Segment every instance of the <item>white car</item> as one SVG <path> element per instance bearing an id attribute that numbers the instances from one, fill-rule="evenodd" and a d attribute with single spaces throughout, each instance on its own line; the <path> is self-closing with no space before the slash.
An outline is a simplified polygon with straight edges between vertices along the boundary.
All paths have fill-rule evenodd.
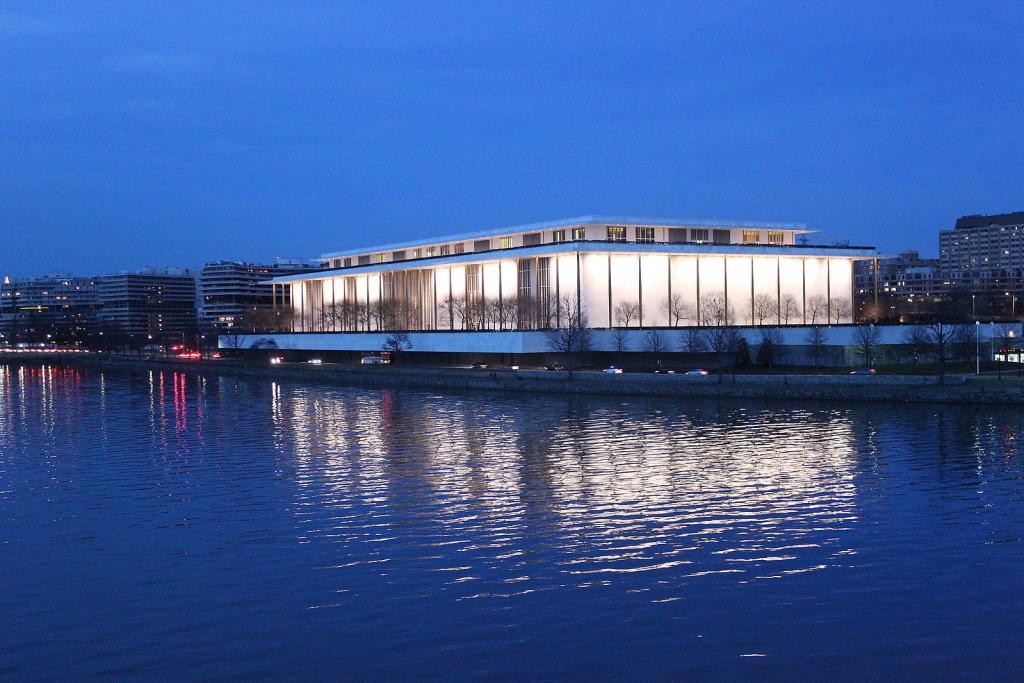
<path id="1" fill-rule="evenodd" d="M 382 356 L 372 355 L 362 356 L 360 363 L 364 365 L 374 365 L 389 364 L 391 360 Z"/>
<path id="2" fill-rule="evenodd" d="M 710 373 L 705 369 L 700 368 L 696 369 L 693 369 L 683 373 L 687 376 L 706 376 Z"/>
<path id="3" fill-rule="evenodd" d="M 323 361 L 319 358 L 312 358 L 307 361 L 308 364 L 315 365 L 321 365 Z"/>
<path id="4" fill-rule="evenodd" d="M 614 366 L 610 366 L 601 371 L 606 374 L 622 374 L 623 370 Z"/>
<path id="5" fill-rule="evenodd" d="M 274 356 L 269 358 L 269 363 L 273 365 L 281 364 L 283 359 L 279 356 Z"/>

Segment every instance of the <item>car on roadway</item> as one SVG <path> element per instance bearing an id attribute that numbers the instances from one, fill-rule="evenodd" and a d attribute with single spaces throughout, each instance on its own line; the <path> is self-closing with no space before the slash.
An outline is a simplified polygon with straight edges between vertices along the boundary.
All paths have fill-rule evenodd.
<path id="1" fill-rule="evenodd" d="M 689 376 L 706 376 L 709 374 L 708 370 L 701 368 L 696 368 L 685 372 L 684 375 Z"/>
<path id="2" fill-rule="evenodd" d="M 622 374 L 623 370 L 613 365 L 606 368 L 602 371 L 605 374 Z"/>
<path id="3" fill-rule="evenodd" d="M 874 368 L 859 368 L 850 372 L 851 375 L 857 375 L 872 376 L 877 374 L 877 370 Z"/>

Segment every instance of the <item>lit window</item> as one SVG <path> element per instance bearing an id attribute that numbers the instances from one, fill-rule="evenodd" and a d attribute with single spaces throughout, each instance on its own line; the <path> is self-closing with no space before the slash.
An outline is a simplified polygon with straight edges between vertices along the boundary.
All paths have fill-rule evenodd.
<path id="1" fill-rule="evenodd" d="M 500 237 L 500 248 L 505 249 L 513 247 L 513 239 L 510 235 L 506 237 Z"/>
<path id="2" fill-rule="evenodd" d="M 374 259 L 376 263 L 383 263 L 385 259 L 385 255 L 382 253 L 378 253 L 374 255 Z"/>
<path id="3" fill-rule="evenodd" d="M 464 243 L 459 243 L 453 244 L 453 254 L 460 254 L 464 253 Z"/>
<path id="4" fill-rule="evenodd" d="M 690 229 L 690 237 L 691 241 L 696 242 L 705 242 L 709 240 L 709 229 Z"/>
<path id="5" fill-rule="evenodd" d="M 585 227 L 574 227 L 572 230 L 572 240 L 577 241 L 586 240 L 586 231 Z"/>
<path id="6" fill-rule="evenodd" d="M 759 241 L 760 232 L 756 230 L 743 230 L 742 235 L 742 239 L 744 244 L 757 244 Z"/>
<path id="7" fill-rule="evenodd" d="M 552 230 L 552 242 L 557 243 L 566 241 L 566 232 L 564 229 Z"/>
<path id="8" fill-rule="evenodd" d="M 772 245 L 783 245 L 785 237 L 784 232 L 780 231 L 768 231 L 768 243 Z"/>
<path id="9" fill-rule="evenodd" d="M 655 227 L 636 227 L 636 241 L 639 243 L 653 243 L 655 240 Z"/>
<path id="10" fill-rule="evenodd" d="M 440 255 L 449 255 L 450 253 L 450 246 L 446 244 L 439 247 L 440 251 Z"/>
<path id="11" fill-rule="evenodd" d="M 624 226 L 607 226 L 607 241 L 622 242 L 626 241 L 626 231 Z"/>
<path id="12" fill-rule="evenodd" d="M 431 257 L 435 255 L 436 253 L 436 247 L 430 246 L 432 247 L 427 247 L 425 251 L 426 255 L 426 256 Z"/>

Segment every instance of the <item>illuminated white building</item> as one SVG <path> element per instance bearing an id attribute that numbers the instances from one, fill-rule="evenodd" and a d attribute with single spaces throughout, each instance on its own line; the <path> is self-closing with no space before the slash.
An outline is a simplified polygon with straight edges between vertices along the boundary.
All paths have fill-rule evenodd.
<path id="1" fill-rule="evenodd" d="M 853 322 L 853 261 L 876 255 L 870 247 L 816 246 L 800 243 L 807 227 L 794 224 L 699 221 L 591 216 L 324 254 L 327 270 L 274 278 L 275 303 L 290 301 L 292 334 L 276 335 L 289 349 L 379 349 L 369 339 L 391 330 L 409 331 L 420 338 L 419 350 L 482 351 L 492 344 L 497 352 L 532 352 L 542 342 L 522 343 L 510 335 L 563 326 L 571 308 L 584 312 L 590 328 L 670 328 L 713 325 L 770 325 L 839 324 Z M 463 331 L 491 332 L 471 342 L 465 334 L 443 334 Z"/>

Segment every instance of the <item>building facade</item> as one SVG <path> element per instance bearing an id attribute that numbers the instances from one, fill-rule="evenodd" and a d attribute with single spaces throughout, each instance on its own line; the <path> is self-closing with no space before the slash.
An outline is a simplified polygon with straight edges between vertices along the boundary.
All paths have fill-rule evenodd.
<path id="1" fill-rule="evenodd" d="M 300 259 L 282 259 L 271 265 L 261 265 L 241 262 L 227 261 L 205 264 L 199 276 L 200 297 L 200 324 L 204 330 L 220 332 L 245 330 L 247 322 L 251 332 L 265 325 L 260 314 L 274 311 L 274 292 L 269 280 L 278 277 L 311 271 L 318 267 Z M 289 292 L 284 291 L 280 303 L 282 308 L 290 308 Z"/>
<path id="2" fill-rule="evenodd" d="M 1006 214 L 965 216 L 958 219 L 953 230 L 940 231 L 939 242 L 941 269 L 949 289 L 978 293 L 1021 292 L 1024 288 L 1024 211 Z"/>
<path id="3" fill-rule="evenodd" d="M 196 299 L 196 280 L 193 271 L 186 269 L 162 268 L 150 268 L 142 271 L 101 276 L 97 278 L 98 301 L 100 306 L 99 323 L 103 332 L 134 336 L 151 336 L 155 339 L 187 334 L 197 329 Z"/>
<path id="4" fill-rule="evenodd" d="M 291 348 L 314 348 L 330 336 L 333 349 L 347 333 L 376 333 L 392 330 L 420 332 L 525 332 L 564 327 L 581 316 L 589 328 L 670 328 L 690 326 L 840 324 L 853 321 L 853 262 L 875 254 L 869 247 L 833 247 L 798 244 L 797 236 L 810 231 L 795 224 L 692 221 L 591 216 L 326 254 L 327 270 L 273 279 L 274 299 L 280 308 L 290 301 Z M 465 335 L 444 335 L 447 340 L 467 339 Z"/>
<path id="5" fill-rule="evenodd" d="M 878 322 L 908 322 L 930 319 L 945 312 L 948 305 L 948 298 L 942 275 L 940 259 L 921 258 L 917 251 L 906 251 L 896 256 L 858 261 L 855 265 L 855 307 L 857 319 Z"/>
<path id="6" fill-rule="evenodd" d="M 98 296 L 95 278 L 49 275 L 43 277 L 11 280 L 6 277 L 0 285 L 0 331 L 8 340 L 21 341 L 74 341 L 83 339 L 94 328 L 98 313 Z"/>

